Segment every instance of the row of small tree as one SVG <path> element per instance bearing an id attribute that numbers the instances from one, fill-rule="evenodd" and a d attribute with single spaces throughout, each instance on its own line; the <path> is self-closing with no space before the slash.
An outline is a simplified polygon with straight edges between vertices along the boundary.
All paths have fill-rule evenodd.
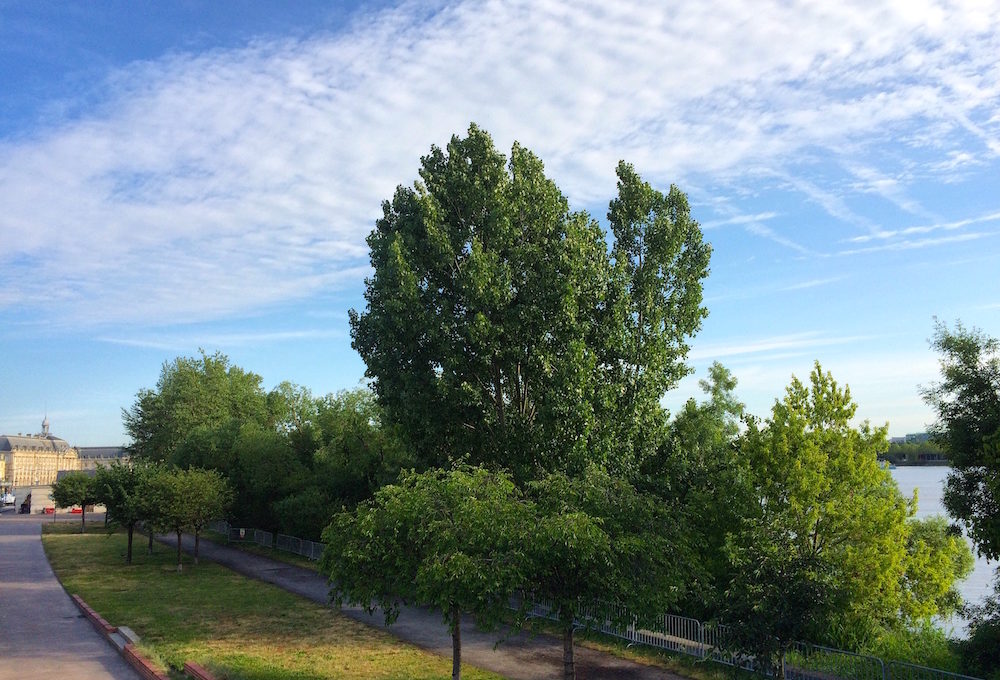
<path id="1" fill-rule="evenodd" d="M 460 677 L 462 614 L 471 614 L 481 630 L 493 630 L 505 619 L 513 598 L 521 593 L 524 607 L 537 600 L 547 603 L 563 632 L 565 677 L 574 676 L 574 632 L 584 606 L 588 614 L 617 621 L 623 609 L 609 606 L 614 601 L 627 604 L 632 615 L 651 618 L 675 605 L 680 591 L 674 585 L 687 579 L 683 572 L 691 563 L 690 555 L 676 550 L 682 543 L 679 527 L 671 531 L 668 513 L 655 499 L 593 465 L 577 477 L 555 472 L 519 490 L 508 473 L 463 466 L 447 471 L 433 469 L 423 473 L 405 473 L 397 483 L 380 488 L 371 502 L 337 515 L 322 536 L 327 546 L 322 565 L 334 585 L 333 595 L 337 602 L 363 605 L 370 613 L 380 609 L 391 624 L 405 603 L 433 606 L 441 612 L 453 638 L 453 677 Z M 522 623 L 527 610 L 522 607 L 514 623 Z M 623 619 L 622 627 L 634 623 Z"/>
<path id="2" fill-rule="evenodd" d="M 181 571 L 181 536 L 187 530 L 195 535 L 194 562 L 198 563 L 200 536 L 210 521 L 225 516 L 232 502 L 233 494 L 228 482 L 216 471 L 195 468 L 183 469 L 142 461 L 123 463 L 115 461 L 109 467 L 99 467 L 93 477 L 83 473 L 69 473 L 54 484 L 52 494 L 58 507 L 68 507 L 79 505 L 84 509 L 81 518 L 82 531 L 86 530 L 86 506 L 97 503 L 106 506 L 109 527 L 122 527 L 127 533 L 126 564 L 132 564 L 134 530 L 141 523 L 149 531 L 149 546 L 151 551 L 154 533 L 169 531 L 177 536 L 177 569 Z"/>

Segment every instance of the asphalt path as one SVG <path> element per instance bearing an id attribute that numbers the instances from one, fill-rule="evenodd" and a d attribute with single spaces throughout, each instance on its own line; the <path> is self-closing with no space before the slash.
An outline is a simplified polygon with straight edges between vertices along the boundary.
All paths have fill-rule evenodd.
<path id="1" fill-rule="evenodd" d="M 512 680 L 531 680 L 562 677 L 562 640 L 551 636 L 521 632 L 484 633 L 477 630 L 473 620 L 467 617 L 462 620 L 462 661 L 495 672 Z M 274 585 L 318 603 L 329 603 L 329 588 L 325 578 L 313 571 L 208 541 L 202 540 L 200 544 L 200 558 L 214 561 L 242 574 Z M 405 607 L 393 625 L 386 627 L 381 615 L 368 615 L 361 607 L 345 607 L 341 610 L 349 617 L 375 627 L 384 628 L 395 637 L 450 659 L 452 650 L 450 634 L 439 612 L 424 608 Z M 615 679 L 620 680 L 684 680 L 683 677 L 656 667 L 633 662 L 578 646 L 575 652 L 577 680 Z M 193 553 L 194 543 L 193 536 L 184 535 L 181 548 Z M 176 538 L 163 536 L 160 541 L 176 546 Z"/>
<path id="2" fill-rule="evenodd" d="M 12 508 L 5 508 L 0 515 L 0 680 L 50 680 L 54 678 L 85 678 L 89 680 L 137 680 L 141 677 L 122 659 L 115 648 L 85 619 L 56 578 L 44 553 L 41 542 L 41 524 L 52 519 L 41 515 L 16 515 Z"/>

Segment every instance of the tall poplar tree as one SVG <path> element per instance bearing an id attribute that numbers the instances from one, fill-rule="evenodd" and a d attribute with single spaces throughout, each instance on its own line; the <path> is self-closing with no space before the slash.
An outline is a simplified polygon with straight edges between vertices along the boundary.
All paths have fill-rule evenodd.
<path id="1" fill-rule="evenodd" d="M 547 471 L 581 472 L 589 462 L 600 462 L 615 471 L 628 472 L 664 424 L 659 398 L 684 372 L 685 339 L 697 329 L 705 312 L 701 305 L 701 280 L 706 276 L 709 252 L 679 190 L 664 196 L 642 182 L 627 163 L 619 167 L 619 196 L 612 205 L 610 219 L 616 242 L 610 251 L 602 228 L 586 213 L 573 211 L 536 156 L 515 142 L 509 161 L 496 150 L 488 134 L 472 124 L 465 138 L 454 136 L 445 150 L 435 147 L 421 160 L 420 179 L 413 188 L 399 187 L 368 239 L 374 273 L 366 282 L 366 310 L 350 312 L 353 344 L 366 362 L 375 393 L 392 421 L 397 422 L 425 466 L 439 466 L 468 457 L 474 463 L 497 463 L 511 469 L 517 479 L 535 478 Z"/>

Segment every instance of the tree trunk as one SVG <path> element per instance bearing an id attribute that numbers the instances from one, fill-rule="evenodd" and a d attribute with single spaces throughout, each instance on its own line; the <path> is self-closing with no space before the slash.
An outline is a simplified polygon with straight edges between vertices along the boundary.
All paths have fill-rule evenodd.
<path id="1" fill-rule="evenodd" d="M 147 550 L 149 555 L 153 554 L 154 531 L 152 526 L 148 526 L 148 546 Z"/>
<path id="2" fill-rule="evenodd" d="M 452 634 L 453 658 L 452 680 L 460 680 L 461 676 L 461 647 L 460 612 L 458 608 L 454 607 L 452 611 L 452 615 L 454 623 L 454 629 Z"/>
<path id="3" fill-rule="evenodd" d="M 177 570 L 178 572 L 182 571 L 182 567 L 181 556 L 182 555 L 181 542 L 182 532 L 179 530 L 176 531 L 177 539 Z"/>
<path id="4" fill-rule="evenodd" d="M 574 651 L 574 627 L 571 622 L 564 630 L 563 641 L 563 680 L 576 680 L 575 672 Z"/>
<path id="5" fill-rule="evenodd" d="M 197 565 L 199 564 L 199 551 L 200 533 L 196 528 L 194 535 L 195 540 L 194 559 L 194 564 Z"/>
<path id="6" fill-rule="evenodd" d="M 126 561 L 127 565 L 131 565 L 132 559 L 133 538 L 134 528 L 134 524 L 129 524 L 127 530 L 127 550 Z"/>
<path id="7" fill-rule="evenodd" d="M 86 529 L 85 525 L 86 511 L 86 505 L 84 504 L 85 505 L 81 505 L 81 510 L 82 532 L 80 533 L 85 533 L 85 529 Z"/>

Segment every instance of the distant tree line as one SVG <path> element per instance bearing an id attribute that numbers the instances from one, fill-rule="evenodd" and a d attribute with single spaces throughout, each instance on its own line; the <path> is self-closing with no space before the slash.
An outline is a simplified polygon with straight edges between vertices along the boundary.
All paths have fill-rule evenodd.
<path id="1" fill-rule="evenodd" d="M 133 440 L 128 452 L 137 460 L 161 463 L 184 469 L 191 467 L 217 471 L 233 488 L 230 518 L 240 524 L 317 540 L 335 511 L 343 506 L 352 507 L 414 464 L 414 458 L 403 445 L 396 427 L 384 423 L 382 412 L 370 391 L 361 389 L 316 398 L 305 388 L 285 382 L 268 392 L 262 388 L 262 377 L 232 365 L 225 355 L 201 353 L 199 357 L 179 358 L 164 365 L 155 390 L 142 390 L 133 406 L 123 413 L 125 426 Z"/>
<path id="2" fill-rule="evenodd" d="M 583 612 L 612 620 L 623 605 L 641 619 L 669 610 L 732 626 L 731 650 L 756 656 L 763 670 L 778 665 L 787 646 L 796 638 L 875 654 L 894 648 L 910 660 L 924 662 L 948 643 L 930 624 L 962 606 L 954 584 L 971 570 L 972 556 L 959 531 L 942 519 L 916 520 L 914 499 L 904 497 L 878 459 L 888 451 L 887 428 L 852 424 L 857 407 L 848 391 L 817 363 L 805 382 L 795 378 L 764 419 L 746 413 L 729 370 L 715 363 L 702 385 L 706 396 L 669 415 L 659 401 L 687 373 L 687 343 L 707 313 L 701 298 L 711 252 L 681 190 L 655 190 L 624 162 L 617 167 L 618 194 L 608 205 L 608 236 L 590 215 L 572 209 L 533 153 L 515 143 L 508 160 L 496 150 L 488 134 L 475 127 L 421 159 L 419 182 L 396 190 L 368 239 L 374 273 L 366 282 L 366 309 L 350 313 L 353 344 L 365 361 L 372 387 L 321 397 L 288 382 L 266 392 L 259 377 L 207 352 L 165 363 L 155 388 L 142 390 L 123 416 L 135 461 L 212 470 L 233 489 L 230 515 L 236 522 L 326 541 L 322 568 L 331 576 L 334 599 L 383 610 L 390 623 L 404 604 L 435 605 L 453 634 L 453 676 L 461 676 L 461 613 L 470 613 L 486 629 L 497 626 L 512 595 L 548 602 L 563 631 L 564 678 L 574 678 L 574 624 Z M 993 529 L 970 504 L 967 516 L 985 537 Z M 989 453 L 992 440 L 980 437 L 975 445 Z"/>
<path id="3" fill-rule="evenodd" d="M 890 442 L 887 451 L 878 457 L 898 464 L 918 464 L 932 462 L 947 462 L 948 458 L 944 449 L 932 439 L 918 442 Z"/>

